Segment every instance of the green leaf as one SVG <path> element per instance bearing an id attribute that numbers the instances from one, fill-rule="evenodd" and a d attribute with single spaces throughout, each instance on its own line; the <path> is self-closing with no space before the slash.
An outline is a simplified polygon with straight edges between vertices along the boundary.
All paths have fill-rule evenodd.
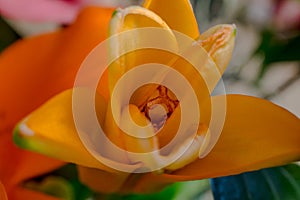
<path id="1" fill-rule="evenodd" d="M 108 195 L 107 194 L 105 198 L 99 196 L 97 199 L 117 200 L 143 200 L 162 199 L 173 199 L 175 196 L 178 186 L 179 185 L 174 184 L 166 188 L 160 192 L 151 194 L 136 194 L 122 195 L 116 194 Z"/>
<path id="2" fill-rule="evenodd" d="M 188 200 L 199 199 L 203 194 L 209 190 L 210 190 L 209 180 L 207 179 L 204 180 L 194 181 L 176 183 L 178 186 L 177 192 L 175 196 L 174 200 L 181 200 L 183 199 Z"/>
<path id="3" fill-rule="evenodd" d="M 284 199 L 300 199 L 300 166 L 293 164 L 289 165 L 280 167 L 265 169 L 257 171 L 244 173 L 239 175 L 217 178 L 211 180 L 211 184 L 215 200 L 232 200 L 237 199 L 254 200 L 265 199 L 263 200 Z"/>
<path id="4" fill-rule="evenodd" d="M 72 188 L 73 196 L 74 198 L 71 200 L 85 200 L 92 197 L 95 194 L 89 188 L 80 182 L 78 175 L 78 171 L 76 165 L 72 164 L 67 164 L 59 169 L 51 173 L 51 174 L 65 178 L 68 182 Z"/>
<path id="5" fill-rule="evenodd" d="M 94 193 L 86 186 L 80 182 L 78 178 L 78 174 L 77 170 L 76 165 L 72 164 L 68 164 L 48 174 L 38 177 L 32 179 L 27 181 L 24 186 L 30 189 L 34 190 L 39 191 L 46 194 L 67 200 L 86 200 L 93 197 Z"/>

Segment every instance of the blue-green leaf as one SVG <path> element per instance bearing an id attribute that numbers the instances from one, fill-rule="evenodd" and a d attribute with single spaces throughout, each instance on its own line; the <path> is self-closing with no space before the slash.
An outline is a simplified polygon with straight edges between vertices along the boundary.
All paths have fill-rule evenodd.
<path id="1" fill-rule="evenodd" d="M 300 199 L 300 166 L 293 164 L 289 165 L 280 167 L 265 169 L 257 171 L 244 173 L 239 175 L 217 178 L 211 180 L 211 185 L 215 200 L 232 200 L 237 199 L 254 200 L 258 200 L 262 199 L 266 200 L 281 199 Z"/>

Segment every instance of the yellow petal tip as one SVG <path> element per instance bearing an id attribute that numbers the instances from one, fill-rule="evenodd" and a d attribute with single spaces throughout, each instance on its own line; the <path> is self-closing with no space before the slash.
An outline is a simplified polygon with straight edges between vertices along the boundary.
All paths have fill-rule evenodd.
<path id="1" fill-rule="evenodd" d="M 19 124 L 18 128 L 18 132 L 23 135 L 26 136 L 32 136 L 34 135 L 34 131 L 32 130 L 26 125 L 25 120 Z"/>

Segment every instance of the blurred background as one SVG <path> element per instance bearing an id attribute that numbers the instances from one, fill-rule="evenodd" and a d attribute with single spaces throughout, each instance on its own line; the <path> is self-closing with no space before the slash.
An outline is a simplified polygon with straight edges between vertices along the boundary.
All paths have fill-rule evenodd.
<path id="1" fill-rule="evenodd" d="M 300 117 L 300 0 L 191 0 L 198 22 L 200 31 L 203 32 L 213 25 L 223 23 L 236 24 L 238 30 L 235 50 L 230 64 L 223 77 L 227 93 L 237 93 L 251 95 L 268 99 L 284 107 L 299 117 Z M 58 19 L 52 16 L 45 20 L 39 20 L 33 11 L 28 18 L 21 15 L 19 10 L 34 9 L 34 5 L 21 6 L 20 1 L 16 0 L 0 0 L 0 52 L 8 46 L 20 38 L 26 37 L 55 30 L 64 26 L 71 22 L 75 15 L 83 6 L 92 5 L 97 5 L 111 7 L 122 7 L 133 4 L 136 5 L 142 1 L 134 0 L 89 0 L 87 4 L 73 5 L 69 9 L 73 9 L 68 18 Z M 224 180 L 204 180 L 195 182 L 179 183 L 172 186 L 163 191 L 155 197 L 169 197 L 175 199 L 213 199 L 213 193 L 210 188 L 210 182 L 215 194 L 215 199 L 229 199 L 218 197 L 222 192 L 216 190 L 217 185 Z M 129 196 L 124 199 L 149 199 L 154 198 L 154 196 Z M 298 169 L 296 178 L 294 177 L 297 185 L 296 190 L 300 191 L 300 174 Z M 71 1 L 66 0 L 67 4 L 71 5 Z M 117 199 L 122 197 L 114 196 L 113 199 Z M 274 170 L 265 173 L 275 173 Z M 35 0 L 29 0 L 28 2 L 35 2 Z M 225 182 L 227 184 L 232 184 L 233 182 Z M 237 178 L 234 183 L 238 183 Z"/>

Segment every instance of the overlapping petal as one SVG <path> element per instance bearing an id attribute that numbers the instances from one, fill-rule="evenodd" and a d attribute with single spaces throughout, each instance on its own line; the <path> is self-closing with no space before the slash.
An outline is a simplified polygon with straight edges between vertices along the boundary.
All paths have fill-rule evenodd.
<path id="1" fill-rule="evenodd" d="M 154 12 L 158 15 L 169 25 L 171 29 L 178 31 L 194 39 L 195 39 L 199 36 L 199 32 L 198 25 L 196 19 L 194 15 L 193 9 L 191 5 L 189 0 L 182 0 L 174 2 L 173 0 L 167 0 L 163 1 L 155 0 L 146 0 L 143 5 L 146 8 Z"/>
<path id="2" fill-rule="evenodd" d="M 28 200 L 30 199 L 47 200 L 58 200 L 61 198 L 56 198 L 56 197 L 41 193 L 41 192 L 34 191 L 24 188 L 20 186 L 15 188 L 12 190 L 11 195 L 9 199 L 13 200 L 28 199 Z"/>
<path id="3" fill-rule="evenodd" d="M 30 149 L 61 160 L 74 163 L 88 167 L 100 169 L 113 172 L 114 170 L 97 160 L 84 146 L 79 135 L 78 131 L 85 131 L 84 127 L 76 127 L 73 117 L 72 104 L 72 98 L 73 90 L 68 90 L 53 98 L 38 109 L 22 122 L 18 126 L 14 135 L 16 143 L 23 148 Z M 106 105 L 104 98 L 98 97 L 96 103 L 96 113 L 105 113 Z M 124 166 L 133 172 L 140 165 L 130 165 L 130 163 L 125 163 Z M 111 163 L 115 163 L 112 159 L 110 160 L 103 155 L 99 155 L 98 159 Z M 90 128 L 93 128 L 89 126 L 89 120 L 87 117 L 85 123 L 80 124 Z M 86 89 L 77 89 L 77 94 L 80 92 L 85 94 Z M 92 131 L 89 135 L 92 137 Z M 99 141 L 99 144 L 104 145 L 100 143 L 103 141 Z"/>
<path id="4" fill-rule="evenodd" d="M 120 189 L 121 191 L 124 185 L 125 187 L 127 183 L 126 181 L 130 175 L 131 174 L 119 172 L 120 173 L 112 173 L 105 171 L 93 168 L 89 168 L 80 166 L 78 166 L 79 176 L 82 182 L 88 186 L 95 191 L 103 193 L 113 193 L 120 192 Z"/>
<path id="5" fill-rule="evenodd" d="M 0 91 L 3 96 L 0 100 L 0 141 L 1 145 L 0 158 L 0 177 L 8 191 L 8 196 L 13 195 L 15 186 L 25 180 L 37 176 L 54 169 L 64 164 L 63 162 L 45 157 L 38 154 L 18 149 L 13 143 L 11 133 L 16 123 L 31 111 L 35 109 L 52 96 L 64 90 L 72 87 L 75 75 L 81 63 L 91 49 L 104 39 L 105 39 L 109 20 L 113 10 L 111 9 L 89 8 L 82 12 L 76 23 L 66 29 L 43 35 L 24 39 L 14 44 L 2 53 L 0 57 Z M 90 37 L 80 37 L 88 33 Z"/>
<path id="6" fill-rule="evenodd" d="M 193 180 L 238 174 L 247 171 L 251 171 L 273 166 L 282 165 L 300 159 L 300 120 L 295 116 L 286 110 L 268 101 L 258 98 L 240 95 L 227 95 L 227 113 L 225 124 L 221 136 L 212 151 L 205 158 L 197 160 L 185 167 L 171 174 L 158 175 L 150 174 L 146 175 L 136 186 L 134 192 L 150 192 L 157 187 L 174 182 L 179 181 Z M 215 96 L 212 101 L 219 101 L 221 97 Z"/>

